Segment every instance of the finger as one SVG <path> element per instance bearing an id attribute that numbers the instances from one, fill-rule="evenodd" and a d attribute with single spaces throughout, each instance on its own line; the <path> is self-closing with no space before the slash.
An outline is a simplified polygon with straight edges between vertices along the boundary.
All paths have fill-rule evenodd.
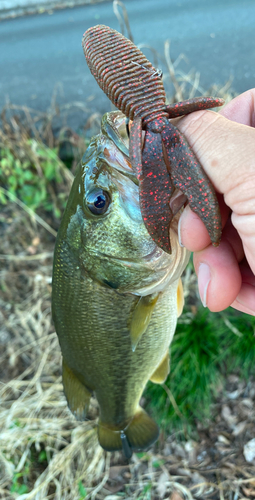
<path id="1" fill-rule="evenodd" d="M 234 308 L 242 312 L 255 316 L 255 287 L 251 285 L 244 283 L 243 283 L 237 297 L 236 298 L 231 305 Z"/>
<path id="2" fill-rule="evenodd" d="M 244 258 L 240 264 L 239 266 L 242 277 L 242 282 L 245 283 L 249 284 L 255 287 L 255 276 L 251 270 L 246 258 Z"/>
<path id="3" fill-rule="evenodd" d="M 178 226 L 178 230 L 179 240 L 181 245 L 186 247 L 189 251 L 197 251 L 201 250 L 206 247 L 210 244 L 210 238 L 205 226 L 197 214 L 192 211 L 188 204 L 184 210 L 179 220 Z M 222 195 L 219 195 L 218 198 L 222 219 L 222 227 L 224 227 L 229 216 L 230 209 L 225 205 Z"/>
<path id="4" fill-rule="evenodd" d="M 250 214 L 248 207 L 247 212 L 241 215 L 234 213 L 232 213 L 231 217 L 233 225 L 234 225 L 243 241 L 243 245 L 245 254 L 250 267 L 255 275 L 255 209 L 252 214 L 253 208 L 250 209 Z M 255 205 L 255 195 L 254 197 L 255 189 L 251 196 L 254 199 L 250 201 L 252 206 L 253 202 Z M 247 203 L 247 207 L 249 205 L 249 195 L 247 192 Z"/>
<path id="5" fill-rule="evenodd" d="M 255 127 L 255 89 L 251 89 L 238 96 L 228 103 L 224 108 L 219 111 L 220 114 L 228 119 L 244 125 L 249 125 L 247 126 Z"/>
<path id="6" fill-rule="evenodd" d="M 224 193 L 226 203 L 234 212 L 234 204 L 235 198 L 231 195 L 234 190 L 239 188 L 240 184 L 246 186 L 248 191 L 253 188 L 253 193 L 255 189 L 255 129 L 229 120 L 217 113 L 210 111 L 198 111 L 179 120 L 178 125 L 179 130 L 184 134 L 194 152 L 210 179 L 216 189 L 220 193 Z"/>
<path id="7" fill-rule="evenodd" d="M 224 194 L 224 200 L 226 204 L 232 211 L 232 222 L 242 239 L 245 253 L 251 268 L 255 274 L 255 236 L 254 232 L 255 222 L 255 128 L 233 122 L 215 113 L 208 111 L 194 113 L 180 120 L 178 126 L 185 135 L 207 174 L 218 192 Z"/>
<path id="8" fill-rule="evenodd" d="M 198 285 L 200 297 L 204 307 L 208 307 L 211 311 L 215 312 L 223 310 L 231 305 L 234 301 L 239 293 L 242 284 L 242 280 L 237 258 L 235 253 L 229 242 L 222 242 L 220 246 L 216 248 L 211 245 L 202 251 L 194 253 L 193 259 L 196 272 L 198 276 Z"/>
<path id="9" fill-rule="evenodd" d="M 195 269 L 198 276 L 198 286 L 201 299 L 204 306 L 208 306 L 211 311 L 219 311 L 231 305 L 239 294 L 245 274 L 250 277 L 248 273 L 248 264 L 242 266 L 244 276 L 238 264 L 244 259 L 244 253 L 242 243 L 240 238 L 232 224 L 230 217 L 226 223 L 223 232 L 221 245 L 217 249 L 211 245 L 199 252 L 195 252 L 193 257 Z"/>
<path id="10" fill-rule="evenodd" d="M 240 265 L 240 269 L 242 280 L 242 285 L 238 295 L 235 300 L 231 305 L 233 308 L 251 315 L 255 315 L 255 277 L 250 268 L 245 258 Z"/>

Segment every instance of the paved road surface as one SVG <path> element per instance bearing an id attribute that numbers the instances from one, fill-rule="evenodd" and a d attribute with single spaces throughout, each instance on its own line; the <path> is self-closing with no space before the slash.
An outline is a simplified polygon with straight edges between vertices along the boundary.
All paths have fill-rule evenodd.
<path id="1" fill-rule="evenodd" d="M 19 16 L 23 16 L 28 14 L 32 14 L 41 13 L 45 11 L 61 8 L 73 7 L 75 5 L 93 4 L 106 0 L 0 0 L 0 20 L 2 19 L 13 18 Z"/>
<path id="2" fill-rule="evenodd" d="M 52 14 L 37 15 L 8 20 L 0 22 L 0 109 L 8 97 L 14 103 L 22 105 L 26 104 L 42 110 L 46 109 L 49 105 L 54 88 L 58 83 L 60 87 L 58 98 L 59 104 L 74 101 L 84 102 L 90 111 L 107 111 L 110 105 L 103 93 L 96 85 L 86 65 L 81 45 L 82 34 L 90 26 L 101 23 L 119 30 L 119 25 L 112 8 L 112 1 L 57 11 Z M 255 86 L 255 0 L 215 0 L 211 1 L 197 0 L 125 0 L 135 44 L 145 43 L 152 45 L 159 53 L 163 53 L 164 42 L 167 38 L 171 39 L 171 55 L 174 60 L 183 52 L 188 60 L 181 63 L 181 69 L 186 72 L 194 68 L 201 73 L 200 84 L 206 90 L 214 83 L 222 85 L 232 76 L 232 87 L 239 93 Z M 165 82 L 166 89 L 171 92 L 171 87 Z M 151 58 L 151 53 L 145 50 L 146 55 Z"/>

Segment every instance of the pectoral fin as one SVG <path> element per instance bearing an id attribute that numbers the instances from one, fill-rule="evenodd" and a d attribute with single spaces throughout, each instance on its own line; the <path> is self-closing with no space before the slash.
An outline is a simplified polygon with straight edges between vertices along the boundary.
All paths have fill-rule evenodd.
<path id="1" fill-rule="evenodd" d="M 160 384 L 164 383 L 170 371 L 170 356 L 168 350 L 167 352 L 160 364 L 153 374 L 150 379 L 150 381 L 156 384 Z"/>
<path id="2" fill-rule="evenodd" d="M 147 329 L 155 306 L 159 297 L 159 293 L 155 293 L 150 295 L 140 297 L 140 298 L 133 312 L 131 321 L 130 330 L 131 341 L 132 351 L 134 352 L 138 343 L 140 339 Z"/>
<path id="3" fill-rule="evenodd" d="M 63 359 L 62 370 L 62 379 L 64 388 L 64 392 L 67 400 L 68 405 L 72 413 L 73 413 L 77 420 L 85 420 L 88 410 L 91 396 L 91 392 L 80 382 L 76 376 Z"/>
<path id="4" fill-rule="evenodd" d="M 184 305 L 184 295 L 182 283 L 181 278 L 179 280 L 177 291 L 177 317 L 179 317 L 182 313 Z"/>

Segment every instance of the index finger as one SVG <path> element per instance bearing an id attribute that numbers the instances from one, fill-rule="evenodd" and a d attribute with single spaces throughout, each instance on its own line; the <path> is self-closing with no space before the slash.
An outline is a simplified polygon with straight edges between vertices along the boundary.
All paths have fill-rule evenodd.
<path id="1" fill-rule="evenodd" d="M 247 126 L 255 127 L 255 89 L 251 89 L 238 96 L 231 101 L 222 109 L 219 112 L 221 115 L 228 119 L 244 125 L 249 125 Z"/>

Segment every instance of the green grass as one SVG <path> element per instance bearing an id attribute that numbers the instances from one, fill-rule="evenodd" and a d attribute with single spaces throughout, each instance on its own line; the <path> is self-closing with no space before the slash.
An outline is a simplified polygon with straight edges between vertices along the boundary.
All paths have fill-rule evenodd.
<path id="1" fill-rule="evenodd" d="M 29 115 L 30 111 L 24 107 L 23 114 L 19 118 L 12 112 L 10 120 L 8 109 L 2 110 L 2 125 L 0 129 L 0 184 L 4 189 L 0 191 L 0 204 L 6 205 L 9 201 L 9 194 L 14 195 L 29 208 L 34 211 L 41 210 L 52 214 L 54 219 L 59 219 L 65 206 L 73 179 L 72 168 L 82 157 L 88 144 L 85 138 L 66 128 L 60 129 L 59 133 L 54 135 L 51 121 L 53 117 L 46 116 L 39 127 L 38 123 L 39 117 Z"/>
<path id="2" fill-rule="evenodd" d="M 201 307 L 194 316 L 188 308 L 180 318 L 171 348 L 171 372 L 164 386 L 159 386 L 149 383 L 145 393 L 150 411 L 165 431 L 182 430 L 186 433 L 193 429 L 196 419 L 203 421 L 211 416 L 212 404 L 219 388 L 223 388 L 227 373 L 236 372 L 246 379 L 252 374 L 255 361 L 254 337 L 255 325 L 255 318 L 237 312 L 230 308 L 222 313 L 214 314 Z M 74 162 L 77 151 L 84 151 L 86 145 L 83 138 L 74 134 L 69 141 L 65 136 L 56 140 L 51 148 L 51 133 L 46 145 L 39 136 L 35 137 L 20 126 L 19 133 L 13 128 L 5 123 L 4 129 L 0 131 L 0 183 L 9 193 L 14 194 L 26 205 L 34 210 L 42 209 L 52 214 L 53 218 L 58 219 L 66 203 L 72 180 L 72 175 L 69 169 Z M 6 204 L 9 200 L 4 191 L 0 189 L 0 203 Z M 13 487 L 17 489 L 21 478 L 16 478 Z M 59 156 L 68 160 L 68 169 Z M 80 484 L 82 498 L 86 496 Z M 76 146 L 71 145 L 74 138 Z"/>
<path id="3" fill-rule="evenodd" d="M 22 471 L 14 474 L 10 490 L 11 493 L 18 493 L 16 494 L 21 495 L 27 493 L 28 493 L 29 489 L 27 485 L 22 481 L 26 481 L 28 476 L 30 472 L 28 468 L 26 468 Z"/>
<path id="4" fill-rule="evenodd" d="M 30 208 L 34 210 L 41 208 L 49 212 L 53 212 L 54 216 L 59 218 L 65 204 L 66 196 L 59 193 L 58 185 L 63 185 L 65 181 L 65 167 L 60 159 L 56 148 L 52 149 L 41 143 L 33 139 L 28 139 L 23 141 L 22 145 L 15 149 L 8 147 L 4 147 L 0 148 L 0 183 L 6 190 L 15 195 L 25 204 Z M 5 204 L 9 201 L 1 190 L 0 195 L 0 202 Z"/>
<path id="5" fill-rule="evenodd" d="M 79 499 L 80 500 L 85 500 L 85 499 L 87 495 L 87 491 L 85 487 L 83 485 L 82 481 L 79 481 L 78 486 L 79 494 L 81 495 Z"/>
<path id="6" fill-rule="evenodd" d="M 255 318 L 238 312 L 230 308 L 222 313 L 215 314 L 201 307 L 190 320 L 190 313 L 186 313 L 187 323 L 185 319 L 185 314 L 178 325 L 171 348 L 171 372 L 166 382 L 162 387 L 149 382 L 145 395 L 149 401 L 148 408 L 162 427 L 167 431 L 179 430 L 189 434 L 193 430 L 196 418 L 202 422 L 211 416 L 211 407 L 219 389 L 224 389 L 227 374 L 235 372 L 242 378 L 246 379 L 254 373 L 255 357 Z"/>

